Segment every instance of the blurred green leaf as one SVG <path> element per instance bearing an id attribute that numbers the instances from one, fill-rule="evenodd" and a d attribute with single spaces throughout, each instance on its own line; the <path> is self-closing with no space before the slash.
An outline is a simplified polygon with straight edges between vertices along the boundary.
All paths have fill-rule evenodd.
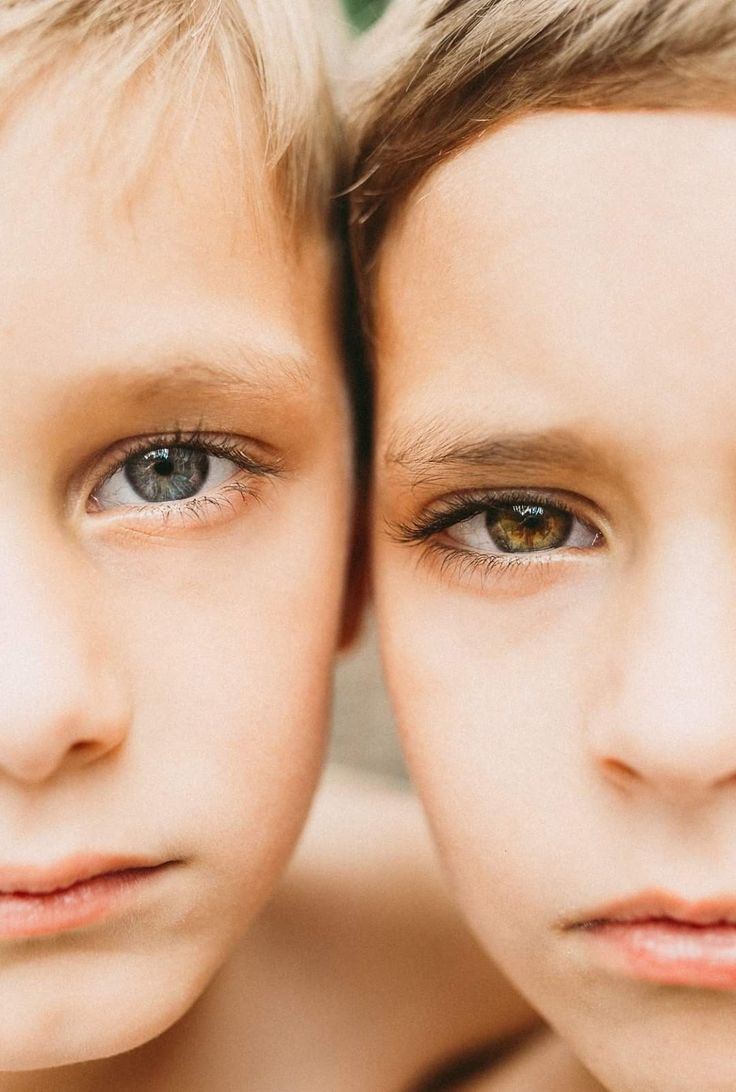
<path id="1" fill-rule="evenodd" d="M 388 0 L 344 0 L 348 15 L 355 28 L 360 31 L 367 29 L 382 13 L 387 6 Z"/>

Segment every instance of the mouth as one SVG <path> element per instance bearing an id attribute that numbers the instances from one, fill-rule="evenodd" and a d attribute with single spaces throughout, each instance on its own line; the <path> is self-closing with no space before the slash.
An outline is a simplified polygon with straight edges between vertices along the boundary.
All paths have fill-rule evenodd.
<path id="1" fill-rule="evenodd" d="M 726 990 L 736 989 L 736 899 L 718 898 L 692 903 L 665 892 L 651 892 L 605 906 L 564 925 L 564 931 L 579 934 L 609 970 L 645 981 L 667 985 Z"/>
<path id="2" fill-rule="evenodd" d="M 137 895 L 178 861 L 154 861 L 138 858 L 76 856 L 50 866 L 0 866 L 0 941 L 44 937 L 93 926 L 131 905 Z"/>

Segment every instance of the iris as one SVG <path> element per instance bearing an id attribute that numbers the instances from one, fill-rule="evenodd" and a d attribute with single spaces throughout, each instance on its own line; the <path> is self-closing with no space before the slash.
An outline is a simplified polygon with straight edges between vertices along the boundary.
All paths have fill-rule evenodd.
<path id="1" fill-rule="evenodd" d="M 566 543 L 570 536 L 573 525 L 573 516 L 568 512 L 551 506 L 514 504 L 506 506 L 493 506 L 486 511 L 486 522 L 489 535 L 500 550 L 510 553 L 518 553 L 558 548 Z"/>
<path id="2" fill-rule="evenodd" d="M 210 457 L 207 452 L 193 447 L 176 446 L 157 449 L 130 458 L 126 463 L 124 469 L 125 478 L 137 495 L 143 500 L 150 503 L 162 503 L 182 500 L 195 496 L 204 486 L 209 475 Z"/>

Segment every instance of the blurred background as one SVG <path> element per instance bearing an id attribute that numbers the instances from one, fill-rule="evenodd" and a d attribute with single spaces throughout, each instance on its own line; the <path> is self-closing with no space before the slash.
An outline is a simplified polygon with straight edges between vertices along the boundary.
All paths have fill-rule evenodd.
<path id="1" fill-rule="evenodd" d="M 349 18 L 357 30 L 363 30 L 380 15 L 387 5 L 387 0 L 343 0 L 348 13 Z"/>
<path id="2" fill-rule="evenodd" d="M 341 658 L 337 672 L 331 743 L 331 760 L 358 767 L 404 782 L 406 776 L 385 690 L 381 678 L 373 624 L 368 617 L 363 635 L 356 648 Z M 380 15 L 387 5 L 387 0 L 343 0 L 351 22 L 357 31 L 364 30 Z"/>
<path id="3" fill-rule="evenodd" d="M 356 648 L 341 657 L 337 667 L 330 753 L 331 760 L 370 771 L 392 779 L 406 781 L 406 775 L 398 741 L 393 724 L 387 696 L 382 682 L 372 620 L 368 617 L 363 635 Z"/>

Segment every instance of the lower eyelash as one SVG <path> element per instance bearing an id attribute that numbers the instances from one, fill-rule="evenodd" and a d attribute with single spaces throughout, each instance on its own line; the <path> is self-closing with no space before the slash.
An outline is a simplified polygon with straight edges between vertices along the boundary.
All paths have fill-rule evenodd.
<path id="1" fill-rule="evenodd" d="M 484 575 L 499 575 L 505 572 L 533 566 L 535 570 L 550 564 L 552 551 L 539 551 L 526 554 L 492 554 L 474 553 L 436 541 L 425 540 L 423 555 L 433 554 L 438 555 L 440 563 L 440 574 L 445 575 L 448 570 L 453 569 L 455 575 L 468 576 L 480 573 Z"/>
<path id="2" fill-rule="evenodd" d="M 155 504 L 145 504 L 129 507 L 127 512 L 149 518 L 153 517 L 167 526 L 175 517 L 185 523 L 188 519 L 204 520 L 208 509 L 220 512 L 228 507 L 235 513 L 235 502 L 226 495 L 232 492 L 243 499 L 257 499 L 258 493 L 243 482 L 225 484 L 217 493 L 195 496 L 183 501 L 172 501 Z"/>
<path id="3" fill-rule="evenodd" d="M 516 553 L 486 553 L 470 549 L 448 540 L 443 532 L 494 507 L 504 504 L 538 504 L 556 508 L 587 524 L 595 532 L 594 527 L 579 514 L 578 506 L 565 501 L 563 497 L 540 490 L 501 490 L 463 495 L 437 503 L 410 523 L 387 525 L 388 534 L 397 542 L 421 547 L 417 557 L 417 564 L 430 557 L 436 574 L 463 582 L 473 579 L 480 582 L 496 580 L 504 574 L 522 576 L 527 590 L 539 583 L 540 587 L 544 585 L 556 563 L 571 555 L 563 549 L 534 550 Z M 595 537 L 603 539 L 598 530 Z"/>

